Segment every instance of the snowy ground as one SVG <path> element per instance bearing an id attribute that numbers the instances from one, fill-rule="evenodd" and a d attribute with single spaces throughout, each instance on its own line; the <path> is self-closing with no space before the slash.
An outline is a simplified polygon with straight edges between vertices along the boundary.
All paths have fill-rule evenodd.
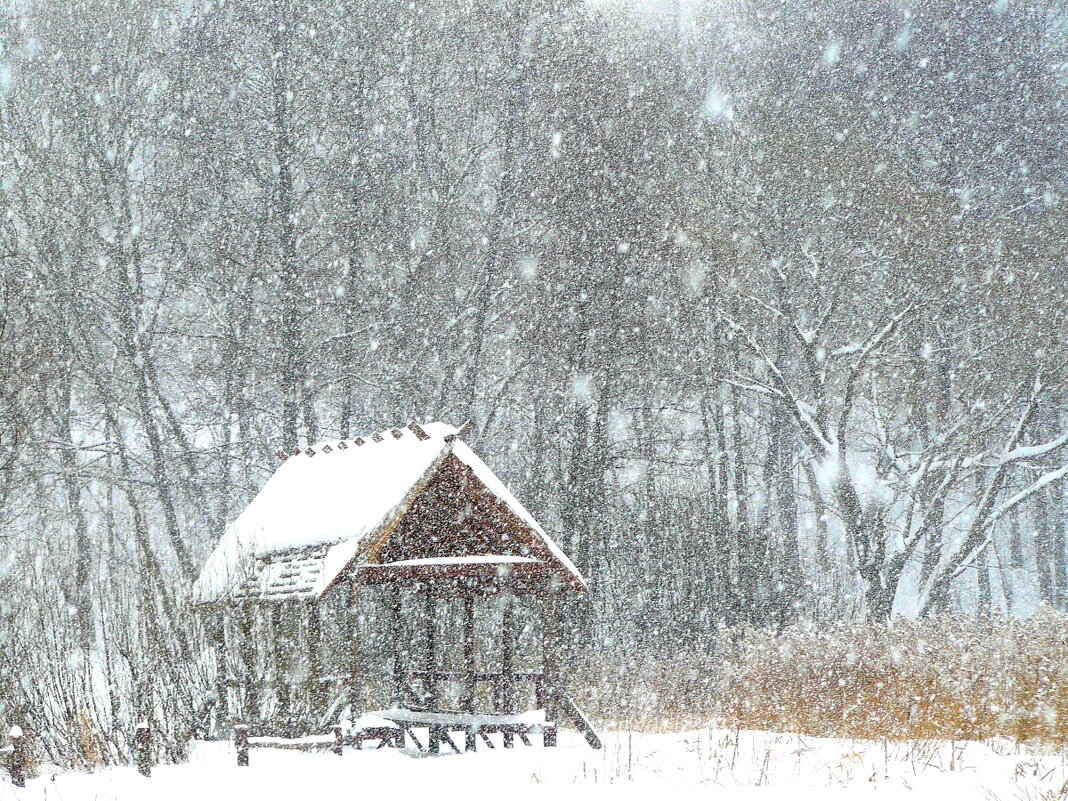
<path id="1" fill-rule="evenodd" d="M 0 782 L 0 801 L 96 801 L 250 799 L 261 801 L 366 797 L 367 792 L 388 792 L 401 801 L 423 793 L 429 797 L 582 798 L 650 797 L 649 791 L 669 792 L 673 798 L 751 799 L 903 798 L 948 801 L 968 798 L 1031 801 L 1068 800 L 1068 757 L 1005 742 L 895 743 L 837 740 L 719 729 L 665 735 L 606 734 L 604 751 L 590 751 L 577 735 L 562 731 L 559 749 L 517 748 L 424 758 L 391 749 L 347 753 L 343 758 L 327 753 L 306 754 L 272 749 L 253 749 L 249 768 L 238 768 L 229 743 L 204 743 L 194 746 L 189 764 L 157 767 L 151 779 L 141 777 L 131 768 L 108 769 L 94 774 L 69 773 L 33 779 L 23 791 Z"/>

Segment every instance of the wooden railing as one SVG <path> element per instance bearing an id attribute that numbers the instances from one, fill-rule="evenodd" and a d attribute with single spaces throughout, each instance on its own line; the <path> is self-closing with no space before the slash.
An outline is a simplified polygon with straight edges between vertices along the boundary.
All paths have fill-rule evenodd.
<path id="1" fill-rule="evenodd" d="M 543 673 L 534 671 L 502 672 L 434 671 L 430 677 L 434 683 L 451 685 L 459 690 L 450 695 L 440 693 L 441 687 L 436 687 L 435 705 L 448 708 L 453 697 L 458 711 L 477 709 L 492 711 L 477 703 L 481 699 L 478 692 L 480 686 L 489 688 L 488 699 L 495 712 L 515 711 L 530 707 L 523 697 L 533 701 L 535 708 L 545 709 L 549 721 L 569 724 L 581 732 L 591 747 L 601 748 L 600 737 L 590 722 L 568 694 L 559 688 L 549 688 Z M 251 695 L 262 704 L 256 715 L 242 708 L 242 701 L 249 696 L 249 682 L 235 679 L 225 682 L 227 690 L 235 690 L 228 702 L 231 714 L 245 720 L 258 720 L 263 710 L 262 703 L 269 694 L 281 688 L 294 705 L 293 713 L 305 712 L 309 718 L 303 721 L 302 734 L 325 734 L 336 723 L 338 714 L 346 699 L 347 675 L 320 676 L 318 697 L 332 698 L 332 703 L 316 710 L 307 704 L 312 695 L 308 681 L 297 683 L 260 680 Z M 403 673 L 406 701 L 419 703 L 424 699 L 418 688 L 426 688 L 428 673 L 423 670 L 408 670 Z M 395 692 L 396 676 L 387 672 L 378 672 L 374 675 L 381 687 L 381 703 L 386 706 Z"/>
<path id="2" fill-rule="evenodd" d="M 266 717 L 284 718 L 301 717 L 306 728 L 325 729 L 333 722 L 353 680 L 366 686 L 368 677 L 378 686 L 377 703 L 386 707 L 396 698 L 396 678 L 391 672 L 377 671 L 369 676 L 323 675 L 314 680 L 295 682 L 268 677 L 247 679 L 231 677 L 217 684 L 214 713 L 217 719 L 239 719 L 256 721 Z M 432 673 L 433 702 L 440 706 L 453 706 L 458 709 L 482 709 L 486 711 L 511 711 L 521 708 L 549 708 L 549 698 L 545 678 L 540 671 L 521 671 L 507 673 L 500 671 L 456 671 L 440 670 Z M 404 685 L 403 701 L 417 703 L 426 701 L 427 670 L 406 670 L 403 674 Z M 206 723 L 201 736 L 219 736 L 222 732 L 208 732 Z"/>

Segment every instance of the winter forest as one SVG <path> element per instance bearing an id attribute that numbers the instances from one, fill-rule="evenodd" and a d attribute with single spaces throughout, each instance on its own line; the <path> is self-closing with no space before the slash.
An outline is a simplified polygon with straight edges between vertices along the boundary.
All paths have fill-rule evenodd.
<path id="1" fill-rule="evenodd" d="M 752 628 L 766 633 L 957 616 L 1001 620 L 1068 611 L 1068 199 L 1068 6 L 1058 0 L 689 0 L 682 2 L 535 0 L 8 0 L 0 25 L 0 722 L 44 714 L 52 724 L 40 747 L 50 760 L 121 762 L 140 693 L 151 684 L 175 732 L 200 702 L 203 633 L 188 604 L 189 588 L 216 541 L 279 465 L 279 454 L 415 421 L 473 422 L 468 441 L 570 555 L 591 586 L 572 614 L 574 659 L 606 683 L 628 661 L 714 663 L 726 632 Z"/>

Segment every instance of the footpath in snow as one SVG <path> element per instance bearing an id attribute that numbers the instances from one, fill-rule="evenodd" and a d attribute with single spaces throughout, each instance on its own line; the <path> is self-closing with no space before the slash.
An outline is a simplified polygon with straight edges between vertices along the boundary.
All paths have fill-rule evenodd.
<path id="1" fill-rule="evenodd" d="M 673 734 L 607 733 L 603 751 L 591 751 L 577 734 L 562 731 L 559 749 L 520 747 L 456 755 L 420 756 L 389 749 L 346 752 L 344 756 L 257 748 L 251 752 L 251 767 L 239 769 L 229 743 L 194 743 L 188 764 L 156 766 L 150 779 L 141 776 L 132 768 L 112 768 L 93 773 L 46 774 L 21 789 L 0 782 L 0 801 L 179 801 L 249 800 L 256 801 L 390 797 L 400 800 L 411 798 L 621 798 L 640 797 L 660 801 L 666 791 L 674 798 L 750 799 L 754 798 L 802 800 L 835 798 L 926 799 L 949 801 L 959 799 L 1024 799 L 1036 801 L 1068 799 L 1068 756 L 1003 741 L 896 743 L 826 739 L 769 733 L 717 729 Z"/>

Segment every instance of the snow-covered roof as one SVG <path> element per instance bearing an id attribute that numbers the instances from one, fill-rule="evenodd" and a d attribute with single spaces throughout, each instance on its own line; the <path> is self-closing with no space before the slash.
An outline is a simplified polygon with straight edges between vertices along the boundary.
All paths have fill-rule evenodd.
<path id="1" fill-rule="evenodd" d="M 448 424 L 437 422 L 390 429 L 366 438 L 324 441 L 284 460 L 250 504 L 229 527 L 206 562 L 192 590 L 195 603 L 212 603 L 229 598 L 269 600 L 319 597 L 349 565 L 365 561 L 372 544 L 380 550 L 382 538 L 395 530 L 420 493 L 451 456 L 464 465 L 492 497 L 509 510 L 536 541 L 545 560 L 524 558 L 518 561 L 545 561 L 552 572 L 563 572 L 576 588 L 585 589 L 585 583 L 577 569 L 516 498 L 459 436 L 460 430 Z M 475 564 L 491 562 L 484 556 L 450 557 Z M 496 560 L 517 561 L 517 557 L 501 556 Z"/>

